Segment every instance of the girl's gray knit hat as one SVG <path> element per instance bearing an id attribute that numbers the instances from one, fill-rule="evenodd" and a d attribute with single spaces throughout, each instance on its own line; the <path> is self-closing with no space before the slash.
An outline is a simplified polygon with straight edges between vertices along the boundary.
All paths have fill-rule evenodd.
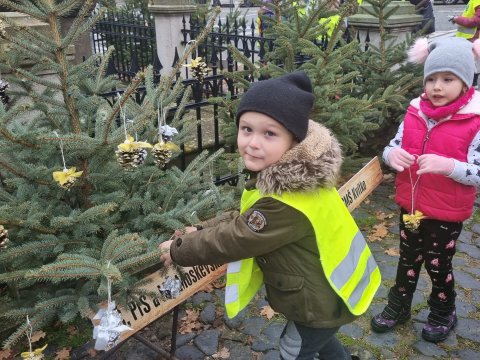
<path id="1" fill-rule="evenodd" d="M 296 71 L 279 77 L 261 81 L 252 84 L 242 97 L 238 107 L 236 117 L 237 125 L 242 114 L 249 111 L 262 113 L 274 119 L 280 123 L 293 134 L 298 141 L 304 140 L 307 133 L 309 118 L 309 114 L 312 108 L 314 99 L 311 82 L 308 76 L 302 71 Z"/>
<path id="2" fill-rule="evenodd" d="M 472 86 L 474 76 L 476 69 L 474 51 L 475 44 L 463 38 L 455 37 L 448 37 L 435 40 L 430 43 L 424 38 L 418 39 L 408 53 L 409 61 L 420 64 L 424 62 L 424 85 L 428 76 L 440 72 L 451 72 L 461 79 L 468 87 Z"/>

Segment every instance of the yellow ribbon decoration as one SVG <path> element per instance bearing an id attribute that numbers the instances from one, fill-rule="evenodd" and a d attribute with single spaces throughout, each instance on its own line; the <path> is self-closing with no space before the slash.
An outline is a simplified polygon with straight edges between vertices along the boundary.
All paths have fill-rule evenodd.
<path id="1" fill-rule="evenodd" d="M 155 144 L 153 147 L 156 150 L 168 150 L 176 152 L 180 152 L 180 148 L 174 143 L 169 141 L 167 142 L 163 142 L 163 141 Z"/>
<path id="2" fill-rule="evenodd" d="M 404 214 L 403 216 L 403 220 L 407 228 L 413 230 L 418 229 L 421 220 L 425 218 L 426 218 L 421 211 L 417 210 L 412 214 Z"/>
<path id="3" fill-rule="evenodd" d="M 194 59 L 192 59 L 190 64 L 185 64 L 182 66 L 188 67 L 192 67 L 194 68 L 199 66 L 199 65 L 202 61 L 202 57 L 198 57 Z"/>
<path id="4" fill-rule="evenodd" d="M 32 352 L 28 351 L 27 352 L 23 352 L 21 353 L 21 357 L 24 359 L 39 360 L 43 359 L 43 351 L 47 348 L 48 344 L 44 344 L 46 345 L 41 348 L 36 349 Z"/>
<path id="5" fill-rule="evenodd" d="M 121 151 L 126 152 L 130 152 L 136 150 L 140 148 L 152 148 L 152 145 L 147 142 L 142 142 L 134 141 L 133 137 L 132 136 L 128 136 L 126 141 L 118 145 L 118 149 Z"/>
<path id="6" fill-rule="evenodd" d="M 74 181 L 74 180 L 82 175 L 83 171 L 79 171 L 77 172 L 75 167 L 71 167 L 70 169 L 65 169 L 61 171 L 54 171 L 52 175 L 53 175 L 54 180 L 56 181 L 62 186 L 66 183 L 70 181 Z"/>

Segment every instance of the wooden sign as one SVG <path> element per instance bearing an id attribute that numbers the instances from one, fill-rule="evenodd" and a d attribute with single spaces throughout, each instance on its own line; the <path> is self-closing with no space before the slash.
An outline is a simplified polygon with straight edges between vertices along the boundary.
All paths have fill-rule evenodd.
<path id="1" fill-rule="evenodd" d="M 126 309 L 119 308 L 124 323 L 134 330 L 121 333 L 119 343 L 125 340 L 152 322 L 171 311 L 174 307 L 182 303 L 207 285 L 222 276 L 226 270 L 227 265 L 202 265 L 182 268 L 181 274 L 175 271 L 174 267 L 170 267 L 167 272 L 157 271 L 147 276 L 148 284 L 141 288 L 153 293 L 158 293 L 158 298 L 151 298 L 144 295 L 140 297 L 139 303 L 133 302 L 129 303 Z M 374 189 L 381 181 L 383 177 L 378 159 L 376 156 L 337 191 L 350 211 L 356 208 Z M 173 280 L 181 285 L 179 294 L 166 289 Z"/>
<path id="2" fill-rule="evenodd" d="M 350 212 L 357 208 L 360 204 L 383 180 L 383 176 L 378 157 L 375 157 L 359 171 L 346 183 L 337 191 Z"/>

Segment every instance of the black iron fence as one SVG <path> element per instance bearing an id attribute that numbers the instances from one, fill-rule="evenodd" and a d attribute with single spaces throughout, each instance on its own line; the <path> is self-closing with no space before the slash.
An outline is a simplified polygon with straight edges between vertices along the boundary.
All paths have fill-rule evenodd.
<path id="1" fill-rule="evenodd" d="M 152 15 L 138 11 L 128 11 L 120 9 L 110 9 L 105 12 L 103 16 L 95 25 L 92 30 L 93 49 L 95 53 L 105 53 L 110 45 L 115 48 L 112 59 L 114 68 L 109 71 L 115 71 L 122 80 L 129 80 L 137 72 L 152 64 L 158 73 L 161 66 L 158 57 L 156 44 L 154 19 Z"/>
<path id="2" fill-rule="evenodd" d="M 224 97 L 228 94 L 232 97 L 237 96 L 239 90 L 234 87 L 233 81 L 225 78 L 221 73 L 225 71 L 232 72 L 240 70 L 241 66 L 233 57 L 228 47 L 230 45 L 239 50 L 254 63 L 263 62 L 266 53 L 274 49 L 274 39 L 264 37 L 262 33 L 257 33 L 254 21 L 248 24 L 242 19 L 235 19 L 232 24 L 228 19 L 224 22 L 219 20 L 203 42 L 198 44 L 196 52 L 192 54 L 192 58 L 200 56 L 206 61 L 211 70 L 201 84 L 196 80 L 192 78 L 188 68 L 184 67 L 177 75 L 177 79 L 183 78 L 183 84 L 188 87 L 192 87 L 192 97 L 185 109 L 194 111 L 197 128 L 195 154 L 207 148 L 212 149 L 217 149 L 223 146 L 219 129 L 220 122 L 218 105 L 209 102 L 207 98 L 219 96 Z M 129 81 L 133 75 L 151 64 L 158 80 L 163 66 L 158 59 L 155 37 L 154 19 L 150 16 L 142 14 L 115 10 L 109 10 L 93 29 L 94 49 L 96 53 L 105 53 L 109 45 L 113 45 L 115 50 L 107 71 L 108 75 L 118 75 L 120 79 Z M 206 25 L 206 19 L 200 20 L 191 16 L 187 21 L 184 16 L 182 23 L 183 45 L 196 40 L 199 35 Z M 213 123 L 213 136 L 204 137 L 202 121 L 206 118 Z M 181 144 L 182 152 L 179 166 L 183 169 L 188 164 L 189 150 Z M 103 95 L 114 102 L 118 93 L 123 93 L 122 88 Z M 145 88 L 138 88 L 135 99 L 139 104 L 143 101 Z M 327 39 L 320 39 L 318 46 L 325 48 L 327 44 Z M 298 59 L 299 64 L 309 60 L 301 55 Z M 174 60 L 174 64 L 180 59 L 176 50 Z M 347 42 L 350 36 L 347 30 Z M 204 112 L 208 112 L 208 116 L 203 116 Z"/>

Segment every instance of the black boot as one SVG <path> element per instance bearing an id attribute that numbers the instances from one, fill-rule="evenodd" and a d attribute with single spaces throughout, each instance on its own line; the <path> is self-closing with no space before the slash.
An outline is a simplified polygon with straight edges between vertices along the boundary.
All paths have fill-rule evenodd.
<path id="1" fill-rule="evenodd" d="M 411 315 L 410 311 L 411 307 L 412 296 L 406 297 L 400 296 L 395 290 L 391 289 L 388 295 L 388 303 L 383 312 L 373 317 L 371 321 L 371 328 L 376 332 L 381 333 L 389 331 L 393 329 L 397 325 L 405 323 L 409 319 Z"/>
<path id="2" fill-rule="evenodd" d="M 426 323 L 422 331 L 422 337 L 427 341 L 436 343 L 445 340 L 450 332 L 457 323 L 457 319 L 455 307 L 455 296 L 452 301 L 444 302 L 434 299 L 430 299 L 428 302 L 431 311 L 429 315 Z"/>

